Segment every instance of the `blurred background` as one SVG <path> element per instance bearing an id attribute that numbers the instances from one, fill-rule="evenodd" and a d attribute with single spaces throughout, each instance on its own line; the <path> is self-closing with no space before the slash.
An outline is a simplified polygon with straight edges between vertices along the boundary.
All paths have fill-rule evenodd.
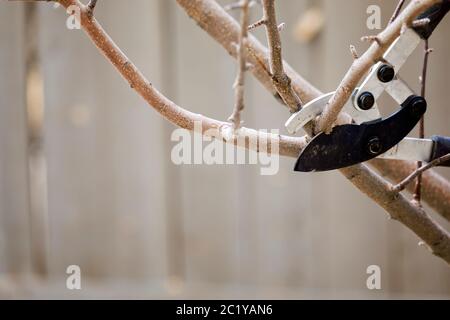
<path id="1" fill-rule="evenodd" d="M 418 245 L 419 238 L 397 222 L 389 221 L 384 210 L 358 191 L 340 173 L 293 174 L 294 159 L 282 159 L 280 171 L 276 176 L 262 176 L 256 165 L 206 166 L 175 166 L 170 159 L 172 126 L 146 105 L 100 54 L 83 32 L 65 28 L 66 13 L 49 3 L 34 4 L 2 1 L 0 5 L 0 222 L 0 298 L 372 298 L 450 298 L 450 267 Z M 184 108 L 221 120 L 227 119 L 233 107 L 233 84 L 236 71 L 235 61 L 187 16 L 174 0 L 99 1 L 95 15 L 115 41 L 157 88 Z M 369 45 L 360 42 L 359 37 L 377 32 L 366 27 L 368 5 L 380 5 L 383 28 L 391 16 L 398 1 L 360 0 L 279 0 L 277 4 L 279 22 L 286 22 L 286 27 L 282 33 L 284 57 L 298 72 L 324 92 L 334 90 L 353 61 L 348 46 L 353 43 L 361 54 Z M 449 88 L 450 22 L 447 18 L 432 37 L 428 84 L 429 111 L 426 117 L 426 134 L 450 135 L 448 95 Z M 249 75 L 246 93 L 245 125 L 254 128 L 278 128 L 286 135 L 283 125 L 289 114 Z M 400 73 L 418 91 L 422 65 L 422 50 L 418 50 Z M 370 265 L 381 266 L 382 290 L 368 290 L 366 268 Z M 68 265 L 80 265 L 82 290 L 67 290 L 66 285 Z M 380 105 L 387 112 L 396 106 L 386 97 Z M 257 5 L 252 11 L 252 22 L 261 18 L 261 8 Z M 265 43 L 264 29 L 252 33 Z M 449 225 L 428 208 L 430 213 L 448 229 Z M 445 176 L 450 177 L 450 171 L 440 170 Z M 224 5 L 233 1 L 219 1 Z"/>

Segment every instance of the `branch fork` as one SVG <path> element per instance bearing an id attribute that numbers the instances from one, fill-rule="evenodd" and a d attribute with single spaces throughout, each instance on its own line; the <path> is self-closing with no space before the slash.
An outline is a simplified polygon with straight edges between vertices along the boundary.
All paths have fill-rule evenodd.
<path id="1" fill-rule="evenodd" d="M 402 194 L 393 192 L 391 185 L 363 164 L 340 170 L 354 185 L 385 209 L 391 216 L 416 233 L 434 254 L 450 264 L 450 234 L 432 219 L 422 208 L 412 205 Z M 180 127 L 192 130 L 196 121 L 201 121 L 203 125 L 202 131 L 218 127 L 223 135 L 230 124 L 187 111 L 168 99 L 155 88 L 149 82 L 106 33 L 94 17 L 90 18 L 86 10 L 82 10 L 81 15 L 82 27 L 95 45 L 116 68 L 119 73 L 131 84 L 134 90 L 164 117 Z M 267 20 L 266 30 L 269 41 L 270 57 L 270 70 L 275 78 L 282 81 L 272 81 L 261 68 L 260 63 L 256 63 L 253 72 L 266 86 L 273 93 L 270 81 L 284 101 L 290 108 L 296 110 L 301 104 L 298 96 L 302 95 L 310 100 L 321 93 L 305 81 L 283 62 L 281 55 L 281 43 L 275 17 L 274 0 L 263 0 L 264 15 Z M 438 1 L 436 0 L 415 0 L 379 35 L 382 46 L 374 43 L 369 50 L 356 60 L 343 80 L 334 98 L 328 107 L 332 126 L 340 110 L 339 104 L 346 102 L 346 97 L 354 88 L 373 62 L 380 58 L 388 45 L 394 41 L 399 32 L 404 21 L 409 21 Z M 233 21 L 214 0 L 176 0 L 206 30 L 220 41 L 230 50 L 230 35 L 236 39 L 238 31 L 247 27 L 238 29 Z M 306 136 L 301 138 L 277 135 L 279 142 L 279 154 L 296 158 L 307 142 Z M 264 61 L 263 47 L 254 39 L 248 39 L 247 47 L 252 57 L 257 56 L 259 62 Z M 259 138 L 260 133 L 250 129 L 242 128 L 233 132 L 234 144 L 242 131 Z M 82 6 L 78 0 L 60 0 L 59 2 L 66 7 L 74 4 Z M 211 24 L 204 23 L 212 17 L 216 17 Z M 204 17 L 204 12 L 209 12 L 208 17 Z"/>

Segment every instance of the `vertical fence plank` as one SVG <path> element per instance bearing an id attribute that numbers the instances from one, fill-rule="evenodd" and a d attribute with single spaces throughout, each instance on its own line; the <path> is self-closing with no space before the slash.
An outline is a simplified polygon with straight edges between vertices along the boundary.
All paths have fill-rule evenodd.
<path id="1" fill-rule="evenodd" d="M 237 234 L 239 192 L 242 190 L 238 180 L 236 165 L 221 166 L 193 165 L 183 165 L 180 169 L 180 180 L 181 195 L 178 199 L 182 203 L 184 226 L 184 236 L 186 248 L 186 280 L 188 284 L 202 283 L 233 284 L 236 279 L 236 263 L 238 243 Z M 231 112 L 232 100 L 231 88 L 234 80 L 235 66 L 233 62 L 219 46 L 211 41 L 208 36 L 192 22 L 180 8 L 176 8 L 176 54 L 174 63 L 177 67 L 173 83 L 177 88 L 177 102 L 189 110 L 219 119 L 226 119 Z"/>
<path id="2" fill-rule="evenodd" d="M 171 156 L 172 147 L 171 138 L 175 126 L 165 120 L 164 125 L 164 140 L 165 150 L 162 156 L 165 164 L 166 176 L 166 187 L 165 191 L 167 234 L 167 250 L 168 278 L 167 287 L 169 294 L 176 295 L 182 290 L 186 275 L 186 249 L 184 229 L 184 208 L 182 198 L 183 187 L 181 183 L 181 168 L 173 163 Z M 165 71 L 161 73 L 161 84 L 160 88 L 165 95 L 174 101 L 178 101 L 178 81 L 176 80 L 178 76 L 178 59 L 177 52 L 178 48 L 177 33 L 177 15 L 176 10 L 177 4 L 172 1 L 160 0 L 160 9 L 159 13 L 160 21 L 160 33 L 161 37 L 160 46 L 160 63 Z"/>
<path id="3" fill-rule="evenodd" d="M 253 170 L 246 178 L 248 187 L 252 190 L 253 196 L 247 200 L 249 208 L 247 214 L 251 215 L 253 219 L 248 221 L 248 228 L 257 234 L 258 253 L 249 269 L 249 274 L 255 273 L 259 284 L 274 287 L 306 288 L 319 285 L 320 279 L 326 279 L 326 275 L 320 271 L 327 264 L 314 266 L 310 263 L 316 259 L 320 260 L 325 257 L 326 246 L 321 245 L 327 241 L 323 235 L 323 243 L 315 243 L 312 236 L 316 226 L 315 222 L 321 219 L 312 200 L 311 193 L 316 179 L 311 176 L 301 176 L 293 172 L 293 159 L 281 158 L 279 172 L 273 176 L 261 176 L 258 170 Z M 287 109 L 274 100 L 253 78 L 249 82 L 251 88 L 245 120 L 249 122 L 250 126 L 262 129 L 279 129 L 281 134 L 287 134 L 283 126 L 289 115 Z M 308 50 L 300 45 L 294 42 L 292 34 L 296 23 L 307 7 L 307 1 L 297 1 L 293 2 L 277 2 L 278 23 L 286 23 L 285 30 L 281 31 L 284 57 L 289 60 L 293 67 L 303 71 L 305 76 L 309 75 L 310 69 L 307 62 L 309 57 Z M 267 43 L 265 29 L 261 28 L 253 33 L 265 44 Z M 254 9 L 254 21 L 261 17 L 261 11 Z M 317 213 L 314 221 L 312 216 Z M 251 272 L 253 267 L 257 272 Z"/>
<path id="4" fill-rule="evenodd" d="M 165 173 L 163 159 L 160 155 L 165 151 L 162 130 L 163 120 L 142 101 L 97 50 L 83 32 L 64 28 L 66 16 L 62 10 L 52 10 L 51 6 L 43 6 L 41 12 L 41 49 L 45 86 L 45 150 L 48 163 L 51 269 L 54 275 L 62 275 L 69 264 L 79 264 L 87 275 L 113 280 L 130 279 L 156 281 L 160 282 L 166 275 L 165 220 Z M 158 9 L 159 1 L 134 1 L 132 5 L 118 0 L 100 4 L 96 14 L 106 29 L 125 52 L 157 86 L 161 80 L 160 52 L 157 44 L 160 40 Z"/>
<path id="5" fill-rule="evenodd" d="M 0 79 L 0 238 L 0 273 L 14 273 L 18 274 L 30 271 L 30 236 L 29 213 L 28 167 L 27 148 L 27 133 L 25 71 L 25 24 L 23 4 L 12 5 L 8 3 L 0 3 L 0 10 L 0 68 L 3 75 Z"/>

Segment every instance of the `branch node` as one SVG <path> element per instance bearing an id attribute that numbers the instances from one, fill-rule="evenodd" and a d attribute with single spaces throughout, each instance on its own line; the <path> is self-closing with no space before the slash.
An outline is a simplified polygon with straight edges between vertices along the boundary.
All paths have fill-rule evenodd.
<path id="1" fill-rule="evenodd" d="M 266 73 L 271 79 L 272 77 L 272 75 L 267 65 L 266 61 L 263 61 L 257 54 L 252 47 L 248 46 L 247 49 L 249 53 L 252 57 L 257 63 Z"/>
<path id="2" fill-rule="evenodd" d="M 392 191 L 398 193 L 402 191 L 416 178 L 424 172 L 447 161 L 450 161 L 450 154 L 447 154 L 434 160 L 424 165 L 417 169 L 402 181 L 396 185 L 392 187 Z"/>
<path id="3" fill-rule="evenodd" d="M 406 23 L 402 23 L 400 31 L 400 34 L 403 35 L 406 31 L 408 29 L 408 25 Z"/>
<path id="4" fill-rule="evenodd" d="M 360 57 L 359 56 L 356 49 L 354 45 L 350 45 L 350 51 L 354 60 L 356 60 Z"/>
<path id="5" fill-rule="evenodd" d="M 428 18 L 422 18 L 424 19 L 419 19 L 412 22 L 411 26 L 414 28 L 415 27 L 420 27 L 428 25 L 430 23 L 430 19 Z"/>
<path id="6" fill-rule="evenodd" d="M 95 8 L 97 4 L 97 0 L 90 0 L 88 4 L 87 5 L 87 11 L 88 15 L 92 17 L 94 13 Z"/>
<path id="7" fill-rule="evenodd" d="M 396 7 L 392 16 L 390 19 L 388 24 L 391 24 L 398 16 L 405 2 L 405 0 L 400 0 Z"/>
<path id="8" fill-rule="evenodd" d="M 250 31 L 259 27 L 266 24 L 268 22 L 264 19 L 261 19 L 256 22 L 248 26 L 248 30 Z"/>
<path id="9" fill-rule="evenodd" d="M 279 32 L 283 31 L 285 29 L 286 25 L 286 23 L 282 22 L 284 23 L 279 24 L 277 28 Z"/>
<path id="10" fill-rule="evenodd" d="M 292 87 L 290 79 L 285 72 L 282 55 L 282 49 L 279 25 L 277 23 L 275 8 L 275 0 L 263 0 L 263 10 L 267 37 L 269 46 L 270 62 L 270 71 L 272 76 L 273 84 L 285 104 L 293 111 L 297 111 L 302 104 L 301 100 Z"/>
<path id="11" fill-rule="evenodd" d="M 381 46 L 381 41 L 378 36 L 368 35 L 370 36 L 365 36 L 361 37 L 361 41 L 366 42 L 375 42 L 379 45 Z"/>

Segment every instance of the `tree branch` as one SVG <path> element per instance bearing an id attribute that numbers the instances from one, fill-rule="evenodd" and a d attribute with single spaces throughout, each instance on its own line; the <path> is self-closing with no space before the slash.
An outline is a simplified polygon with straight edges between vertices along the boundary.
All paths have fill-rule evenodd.
<path id="1" fill-rule="evenodd" d="M 245 73 L 247 68 L 246 55 L 246 45 L 245 45 L 248 35 L 249 13 L 249 0 L 242 0 L 241 5 L 241 29 L 239 38 L 239 42 L 237 46 L 238 56 L 238 69 L 237 76 L 235 82 L 233 86 L 235 90 L 235 104 L 234 109 L 232 114 L 228 120 L 232 122 L 235 130 L 239 129 L 241 125 L 241 113 L 244 108 L 244 95 L 245 77 Z"/>
<path id="2" fill-rule="evenodd" d="M 262 0 L 264 16 L 263 19 L 266 30 L 269 45 L 270 55 L 270 68 L 272 75 L 273 83 L 279 94 L 287 106 L 290 108 L 291 112 L 295 112 L 299 110 L 302 104 L 301 101 L 293 89 L 291 84 L 291 80 L 287 75 L 284 70 L 282 55 L 282 49 L 281 40 L 279 32 L 279 27 L 276 18 L 274 0 Z"/>
<path id="3" fill-rule="evenodd" d="M 429 170 L 422 174 L 422 198 L 437 212 L 448 221 L 450 221 L 450 200 L 449 196 L 450 192 L 450 182 L 441 176 L 433 170 Z M 393 161 L 381 159 L 373 159 L 370 163 L 382 176 L 389 179 L 396 184 L 400 182 L 412 172 L 416 170 L 416 164 L 412 162 L 400 161 Z M 414 185 L 408 185 L 406 189 L 410 192 L 414 192 Z"/>
<path id="4" fill-rule="evenodd" d="M 194 129 L 195 122 L 201 122 L 203 126 L 202 129 L 203 134 L 209 135 L 215 138 L 221 139 L 229 143 L 237 144 L 244 137 L 246 142 L 245 147 L 250 148 L 249 139 L 257 139 L 257 141 L 263 141 L 279 139 L 279 155 L 286 156 L 297 156 L 307 142 L 305 137 L 293 137 L 260 132 L 253 129 L 246 128 L 242 128 L 237 132 L 233 134 L 232 124 L 213 119 L 199 114 L 193 113 L 179 106 L 160 93 L 145 77 L 123 52 L 113 41 L 93 16 L 89 14 L 87 7 L 77 0 L 58 0 L 66 8 L 72 5 L 76 5 L 80 7 L 81 15 L 81 25 L 92 41 L 104 56 L 115 66 L 117 70 L 136 92 L 167 120 L 180 127 L 190 130 Z M 270 144 L 266 153 L 272 153 Z"/>
<path id="5" fill-rule="evenodd" d="M 266 20 L 262 19 L 259 20 L 252 24 L 248 26 L 248 29 L 249 31 L 259 27 L 266 24 Z"/>
<path id="6" fill-rule="evenodd" d="M 408 185 L 413 182 L 414 178 L 415 179 L 422 175 L 421 174 L 427 170 L 431 169 L 433 167 L 438 166 L 442 163 L 448 161 L 446 160 L 450 160 L 450 154 L 446 154 L 448 155 L 443 156 L 428 163 L 427 164 L 420 167 L 412 173 L 406 178 L 404 180 L 393 187 L 393 191 L 396 192 L 400 192 L 404 190 L 407 186 Z"/>
<path id="7" fill-rule="evenodd" d="M 330 132 L 332 127 L 344 105 L 348 100 L 356 87 L 362 78 L 369 70 L 373 64 L 381 59 L 387 49 L 400 34 L 403 24 L 409 25 L 418 15 L 441 0 L 413 0 L 393 22 L 386 27 L 387 28 L 372 39 L 375 39 L 370 47 L 359 59 L 355 60 L 345 76 L 319 119 L 318 124 L 319 131 Z"/>
<path id="8" fill-rule="evenodd" d="M 89 2 L 87 6 L 87 9 L 92 12 L 93 12 L 97 4 L 97 0 L 89 0 Z"/>
<path id="9" fill-rule="evenodd" d="M 391 214 L 421 237 L 440 239 L 447 244 L 442 246 L 447 249 L 437 249 L 440 253 L 436 254 L 446 256 L 445 260 L 449 262 L 450 251 L 449 242 L 449 234 L 439 226 L 422 210 L 413 205 L 405 198 L 401 195 L 393 196 L 390 190 L 391 186 L 364 165 L 359 165 L 341 170 L 341 171 L 355 186 L 386 209 Z M 218 42 L 234 57 L 233 53 L 229 48 L 230 44 L 237 35 L 236 23 L 215 1 L 209 0 L 176 0 L 187 13 L 202 28 Z M 321 93 L 292 70 L 285 62 L 284 65 L 288 74 L 293 80 L 293 85 L 294 89 L 299 95 L 304 97 L 305 102 L 309 101 L 319 96 Z M 252 71 L 253 75 L 269 90 L 273 93 L 273 87 L 270 82 L 265 68 L 256 63 Z M 255 38 L 249 38 L 249 45 L 259 60 L 265 61 L 267 59 L 264 48 Z M 450 198 L 450 192 L 445 195 Z M 435 235 L 426 234 L 428 231 Z M 398 208 L 403 208 L 398 212 Z M 431 228 L 427 231 L 424 230 Z"/>
<path id="10" fill-rule="evenodd" d="M 350 51 L 354 60 L 356 60 L 360 57 L 359 56 L 356 49 L 354 45 L 350 45 Z"/>
<path id="11" fill-rule="evenodd" d="M 397 5 L 392 16 L 389 21 L 388 24 L 391 24 L 398 16 L 405 2 L 405 0 L 400 0 Z"/>
<path id="12" fill-rule="evenodd" d="M 77 0 L 60 0 L 61 4 L 66 8 L 72 5 L 78 5 L 81 9 L 81 24 L 83 29 L 97 47 L 116 68 L 119 73 L 127 80 L 131 87 L 165 118 L 181 127 L 192 130 L 195 121 L 201 121 L 205 124 L 203 129 L 208 128 L 218 129 L 220 136 L 225 136 L 224 131 L 229 132 L 230 125 L 216 120 L 192 113 L 178 106 L 155 89 L 136 67 L 117 46 L 102 28 L 93 16 L 88 13 L 86 7 Z M 417 234 L 428 246 L 432 253 L 450 263 L 450 235 L 430 218 L 420 207 L 412 205 L 407 199 L 400 194 L 392 192 L 392 187 L 364 165 L 359 165 L 344 169 L 340 171 L 357 187 L 390 213 L 391 217 L 401 222 Z M 280 137 L 280 154 L 296 157 L 306 141 L 302 138 Z M 189 0 L 191 5 L 197 1 Z M 205 9 L 204 14 L 209 12 Z M 260 133 L 252 133 L 258 135 Z"/>
<path id="13" fill-rule="evenodd" d="M 236 50 L 233 45 L 238 42 L 240 30 L 240 26 L 216 1 L 210 0 L 177 0 L 178 3 L 199 26 L 224 47 L 224 48 L 232 57 L 237 58 Z M 267 50 L 254 36 L 249 35 L 247 43 L 249 50 L 252 54 L 248 58 L 248 62 L 255 66 L 250 71 L 277 100 L 280 100 L 280 96 L 272 81 L 271 77 L 266 71 L 270 69 L 267 63 L 269 59 L 267 54 Z M 292 86 L 299 97 L 301 101 L 309 101 L 319 96 L 321 92 L 298 74 L 286 63 L 284 63 L 284 70 L 292 82 Z M 260 62 L 266 63 L 266 68 L 261 67 Z"/>
<path id="14" fill-rule="evenodd" d="M 232 44 L 238 37 L 239 27 L 235 20 L 220 7 L 215 1 L 209 0 L 176 0 L 179 4 L 194 21 L 226 50 L 232 57 L 236 57 L 235 52 L 232 48 Z M 255 38 L 250 36 L 247 44 L 252 57 L 254 66 L 250 71 L 264 86 L 268 90 L 273 93 L 274 89 L 270 77 L 271 75 L 263 61 L 268 61 L 267 52 L 269 50 L 264 47 Z M 449 208 L 444 208 L 444 216 L 450 209 L 450 184 L 441 176 L 434 172 L 426 179 L 427 183 L 424 187 L 438 192 L 425 192 L 425 200 L 432 204 L 435 210 L 440 211 L 439 203 L 449 203 Z M 410 173 L 414 169 L 409 162 L 378 160 L 372 160 L 371 164 L 384 176 L 398 180 Z M 306 103 L 322 94 L 322 93 L 299 75 L 290 67 L 288 63 L 284 62 L 285 69 L 292 81 L 294 89 L 302 98 Z M 436 198 L 433 194 L 439 194 L 440 196 Z"/>
<path id="15" fill-rule="evenodd" d="M 377 174 L 361 165 L 343 169 L 340 171 L 361 191 L 372 199 L 387 211 L 392 219 L 398 221 L 411 230 L 426 243 L 431 252 L 435 255 L 441 258 L 450 264 L 450 234 L 438 224 L 419 206 L 413 204 L 400 194 L 392 191 L 392 185 L 383 180 Z"/>
<path id="16" fill-rule="evenodd" d="M 422 73 L 420 78 L 421 86 L 421 96 L 425 98 L 426 92 L 426 82 L 428 67 L 428 62 L 429 54 L 433 51 L 429 47 L 429 42 L 427 38 L 424 42 L 424 47 L 425 45 L 424 51 L 423 66 Z M 422 176 L 420 172 L 417 176 L 417 180 L 415 185 L 414 194 L 413 193 L 414 200 L 420 203 L 421 199 L 422 183 Z M 420 120 L 419 131 L 419 138 L 423 139 L 425 136 L 425 116 L 422 116 Z M 418 170 L 422 166 L 422 162 L 418 161 L 417 165 Z"/>

